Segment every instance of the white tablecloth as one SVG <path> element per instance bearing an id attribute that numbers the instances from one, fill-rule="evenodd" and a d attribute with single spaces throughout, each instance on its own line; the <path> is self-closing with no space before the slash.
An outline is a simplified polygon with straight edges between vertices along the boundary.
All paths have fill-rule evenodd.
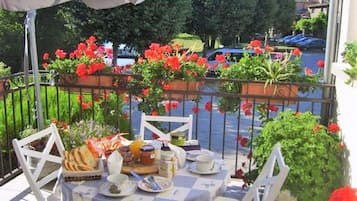
<path id="1" fill-rule="evenodd" d="M 210 175 L 199 175 L 190 172 L 188 168 L 189 163 L 186 163 L 186 167 L 178 170 L 178 174 L 172 179 L 174 186 L 173 188 L 167 191 L 159 193 L 150 193 L 142 191 L 138 188 L 132 195 L 125 197 L 109 198 L 98 193 L 99 186 L 105 182 L 106 182 L 106 175 L 103 175 L 101 180 L 88 181 L 79 183 L 77 182 L 67 182 L 61 181 L 63 200 L 68 201 L 111 201 L 115 200 L 132 201 L 209 201 L 218 195 L 222 194 L 226 185 L 229 181 L 230 177 L 230 172 L 222 165 L 219 173 Z M 131 181 L 135 178 L 130 177 Z"/>

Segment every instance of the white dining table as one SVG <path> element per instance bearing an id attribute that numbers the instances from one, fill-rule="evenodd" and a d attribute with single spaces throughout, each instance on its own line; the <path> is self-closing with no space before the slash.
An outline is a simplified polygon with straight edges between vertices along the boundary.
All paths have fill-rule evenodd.
<path id="1" fill-rule="evenodd" d="M 191 162 L 187 161 L 184 168 L 182 168 L 177 171 L 177 175 L 172 178 L 173 187 L 166 191 L 157 193 L 147 192 L 137 188 L 133 194 L 123 197 L 108 197 L 99 193 L 99 187 L 106 182 L 107 172 L 103 173 L 101 180 L 96 180 L 77 182 L 66 182 L 62 179 L 60 180 L 62 192 L 62 199 L 65 201 L 112 201 L 116 200 L 129 201 L 212 201 L 216 196 L 221 195 L 224 191 L 226 186 L 230 179 L 230 171 L 224 166 L 222 159 L 221 162 L 217 162 L 219 169 L 216 174 L 199 174 L 192 172 L 189 168 Z M 129 179 L 135 181 L 134 177 L 130 176 Z"/>

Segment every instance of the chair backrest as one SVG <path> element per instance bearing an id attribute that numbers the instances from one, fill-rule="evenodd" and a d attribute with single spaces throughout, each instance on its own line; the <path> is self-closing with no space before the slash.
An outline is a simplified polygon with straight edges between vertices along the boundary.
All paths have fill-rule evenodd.
<path id="1" fill-rule="evenodd" d="M 281 151 L 281 147 L 278 142 L 274 147 L 269 157 L 263 167 L 261 172 L 252 185 L 247 193 L 241 201 L 274 201 L 278 195 L 283 184 L 287 176 L 290 169 L 285 163 Z M 279 172 L 274 175 L 274 168 L 277 163 Z"/>
<path id="2" fill-rule="evenodd" d="M 145 139 L 144 132 L 145 134 L 145 129 L 147 129 L 151 131 L 157 135 L 162 139 L 165 140 L 170 140 L 170 133 L 181 132 L 189 131 L 187 133 L 186 139 L 191 141 L 192 137 L 192 128 L 193 116 L 191 115 L 187 116 L 189 117 L 173 116 L 155 116 L 147 115 L 144 113 L 142 113 L 141 120 L 140 133 L 141 139 Z M 183 124 L 168 133 L 165 133 L 156 127 L 151 123 L 149 122 L 160 122 L 181 123 Z"/>
<path id="3" fill-rule="evenodd" d="M 61 168 L 62 160 L 64 157 L 64 146 L 59 135 L 56 125 L 52 123 L 49 127 L 38 132 L 25 138 L 19 140 L 17 139 L 13 139 L 12 143 L 19 163 L 28 182 L 37 200 L 41 201 L 45 201 L 46 199 L 39 189 L 58 177 Z M 54 164 L 59 164 L 57 170 L 51 172 L 46 176 L 41 175 L 41 171 L 42 172 L 47 161 Z M 43 150 L 40 151 L 31 149 L 31 142 L 38 140 L 46 138 L 46 144 Z M 35 167 L 31 166 L 30 161 L 32 160 L 36 160 L 37 164 Z M 56 153 L 51 153 L 51 151 L 56 150 L 54 147 L 57 149 Z"/>

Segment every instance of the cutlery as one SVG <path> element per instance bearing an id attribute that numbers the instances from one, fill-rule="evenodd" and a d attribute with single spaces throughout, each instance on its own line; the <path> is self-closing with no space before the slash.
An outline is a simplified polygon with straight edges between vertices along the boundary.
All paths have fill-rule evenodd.
<path id="1" fill-rule="evenodd" d="M 161 187 L 155 182 L 156 183 L 151 182 L 148 178 L 141 177 L 141 176 L 132 171 L 130 171 L 130 174 L 135 177 L 138 181 L 141 181 L 148 185 L 150 189 L 151 188 L 153 190 L 161 190 Z"/>
<path id="2" fill-rule="evenodd" d="M 148 178 L 148 179 L 151 183 L 155 185 L 155 187 L 157 190 L 161 190 L 161 186 L 157 183 L 154 177 L 150 175 Z"/>

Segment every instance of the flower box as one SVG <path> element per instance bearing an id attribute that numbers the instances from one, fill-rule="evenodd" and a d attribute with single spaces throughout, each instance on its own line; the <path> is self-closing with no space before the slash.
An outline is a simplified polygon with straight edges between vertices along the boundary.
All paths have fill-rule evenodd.
<path id="1" fill-rule="evenodd" d="M 195 81 L 190 81 L 176 80 L 174 81 L 169 83 L 170 89 L 170 91 L 182 91 L 182 93 L 179 93 L 171 92 L 164 95 L 165 98 L 168 98 L 180 100 L 186 99 L 191 100 L 197 99 L 198 95 L 196 94 L 187 94 L 186 91 L 190 92 L 191 91 L 199 91 L 200 83 L 201 82 Z"/>
<path id="2" fill-rule="evenodd" d="M 242 100 L 247 101 L 251 101 L 267 103 L 269 101 L 270 104 L 294 104 L 297 102 L 294 100 L 288 100 L 274 99 L 277 98 L 297 98 L 298 96 L 298 86 L 291 84 L 281 84 L 283 83 L 275 84 L 269 84 L 265 86 L 265 83 L 243 83 L 241 93 L 242 95 L 259 96 L 266 96 L 266 98 L 242 98 Z"/>
<path id="3" fill-rule="evenodd" d="M 72 74 L 60 74 L 59 80 L 59 84 L 62 90 L 68 90 L 72 92 L 79 92 L 86 93 L 101 94 L 105 92 L 105 91 L 109 91 L 111 89 L 99 89 L 97 88 L 106 87 L 112 87 L 113 85 L 113 79 L 111 75 L 90 75 L 85 79 L 84 80 Z"/>

